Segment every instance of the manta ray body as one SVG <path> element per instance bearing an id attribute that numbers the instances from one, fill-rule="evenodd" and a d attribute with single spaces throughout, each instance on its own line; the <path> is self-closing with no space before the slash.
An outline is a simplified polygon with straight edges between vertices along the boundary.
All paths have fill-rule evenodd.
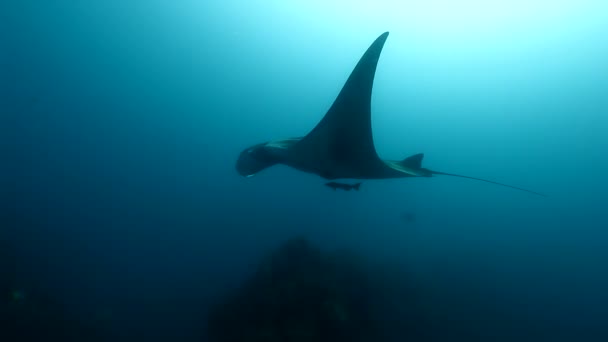
<path id="1" fill-rule="evenodd" d="M 278 164 L 283 164 L 304 172 L 316 174 L 328 180 L 341 179 L 379 179 L 413 177 L 431 177 L 435 175 L 446 175 L 477 180 L 517 189 L 539 195 L 539 193 L 513 186 L 479 178 L 435 171 L 422 167 L 423 153 L 410 156 L 402 160 L 381 160 L 374 146 L 371 123 L 371 100 L 373 83 L 377 65 L 384 44 L 388 36 L 386 31 L 374 41 L 361 58 L 350 75 L 334 102 L 321 121 L 306 136 L 265 142 L 251 146 L 242 151 L 235 166 L 240 175 L 250 177 L 271 166 Z"/>

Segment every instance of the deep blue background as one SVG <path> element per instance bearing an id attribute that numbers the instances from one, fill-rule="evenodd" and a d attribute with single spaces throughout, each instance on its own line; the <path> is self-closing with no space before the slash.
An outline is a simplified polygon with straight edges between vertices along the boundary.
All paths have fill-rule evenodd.
<path id="1" fill-rule="evenodd" d="M 200 336 L 209 299 L 243 279 L 263 255 L 289 237 L 303 235 L 326 248 L 352 248 L 375 260 L 387 260 L 437 300 L 423 303 L 430 310 L 452 314 L 436 302 L 471 302 L 487 310 L 486 321 L 499 320 L 507 313 L 538 327 L 542 336 L 608 336 L 607 218 L 608 74 L 608 10 L 601 2 L 584 2 L 572 12 L 500 27 L 458 32 L 431 19 L 408 22 L 407 9 L 387 0 L 391 19 L 367 18 L 364 10 L 352 18 L 330 5 L 235 0 L 231 1 L 9 1 L 0 5 L 0 41 L 2 238 L 17 254 L 17 288 L 41 290 L 58 299 L 73 313 L 104 326 L 115 341 L 145 338 L 195 340 Z M 278 166 L 249 179 L 240 178 L 233 167 L 240 150 L 265 140 L 305 135 L 327 110 L 355 63 L 375 37 L 387 29 L 391 32 L 379 63 L 373 98 L 373 130 L 379 155 L 397 160 L 420 151 L 426 153 L 425 167 L 491 179 L 547 193 L 548 199 L 482 183 L 447 177 L 364 182 L 359 193 L 334 192 L 323 186 L 323 179 Z M 408 225 L 399 218 L 403 212 L 415 212 L 418 221 Z M 488 323 L 468 321 L 468 329 Z"/>

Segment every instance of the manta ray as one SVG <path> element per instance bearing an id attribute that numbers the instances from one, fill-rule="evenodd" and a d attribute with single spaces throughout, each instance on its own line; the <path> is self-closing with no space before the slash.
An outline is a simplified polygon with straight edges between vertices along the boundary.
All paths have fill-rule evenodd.
<path id="1" fill-rule="evenodd" d="M 543 196 L 536 192 L 513 186 L 484 179 L 437 171 L 421 167 L 424 154 L 419 153 L 400 160 L 384 160 L 379 157 L 374 146 L 371 123 L 371 99 L 373 83 L 379 57 L 389 33 L 385 32 L 374 41 L 360 59 L 335 100 L 323 118 L 306 136 L 269 141 L 248 147 L 241 152 L 236 164 L 236 169 L 241 176 L 250 177 L 267 168 L 277 164 L 282 164 L 304 172 L 316 174 L 327 180 L 344 179 L 383 179 L 413 177 L 431 177 L 435 175 L 444 175 L 471 179 L 499 185 Z"/>

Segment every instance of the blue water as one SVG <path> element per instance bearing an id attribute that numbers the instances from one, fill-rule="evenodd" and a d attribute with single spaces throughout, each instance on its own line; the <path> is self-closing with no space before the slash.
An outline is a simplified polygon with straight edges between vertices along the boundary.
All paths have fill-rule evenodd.
<path id="1" fill-rule="evenodd" d="M 325 249 L 350 248 L 370 258 L 391 264 L 427 295 L 416 304 L 439 317 L 454 317 L 459 328 L 472 334 L 499 325 L 496 335 L 591 341 L 608 339 L 607 215 L 608 173 L 608 6 L 600 1 L 511 2 L 492 5 L 478 1 L 415 3 L 384 0 L 376 6 L 362 2 L 197 1 L 26 1 L 7 1 L 0 5 L 0 41 L 1 223 L 4 304 L 10 300 L 8 291 L 50 297 L 69 315 L 102 331 L 106 341 L 204 341 L 205 312 L 216 295 L 239 284 L 256 266 L 260 258 L 287 239 L 302 235 Z M 379 156 L 393 160 L 424 151 L 424 165 L 432 169 L 490 179 L 546 193 L 547 199 L 490 184 L 449 177 L 365 181 L 360 192 L 332 192 L 319 177 L 277 165 L 248 180 L 239 176 L 234 167 L 239 152 L 247 146 L 268 140 L 305 135 L 324 115 L 363 52 L 380 33 L 391 31 L 379 62 L 373 93 L 373 133 Z M 415 222 L 403 222 L 403 213 L 415 213 Z"/>

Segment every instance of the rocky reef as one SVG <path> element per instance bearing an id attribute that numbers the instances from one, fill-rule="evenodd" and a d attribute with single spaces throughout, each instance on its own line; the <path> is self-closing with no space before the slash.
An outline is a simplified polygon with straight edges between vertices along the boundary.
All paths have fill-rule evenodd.
<path id="1" fill-rule="evenodd" d="M 288 241 L 265 259 L 261 263 L 254 274 L 240 288 L 216 302 L 208 317 L 208 338 L 214 342 L 262 342 L 304 341 L 331 342 L 347 341 L 352 342 L 377 340 L 379 330 L 373 306 L 374 300 L 374 293 L 371 289 L 368 276 L 356 257 L 347 253 L 334 254 L 324 253 L 305 239 L 297 238 Z"/>

